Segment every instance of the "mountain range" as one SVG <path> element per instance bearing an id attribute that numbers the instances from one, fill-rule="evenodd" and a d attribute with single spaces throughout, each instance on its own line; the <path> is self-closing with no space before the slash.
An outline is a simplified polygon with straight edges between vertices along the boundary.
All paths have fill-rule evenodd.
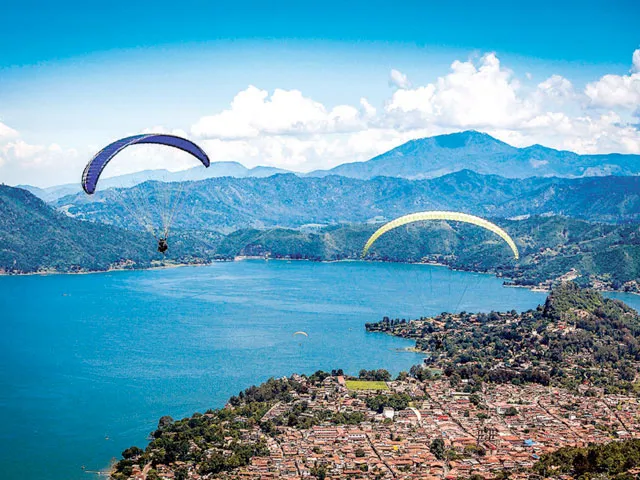
<path id="1" fill-rule="evenodd" d="M 174 172 L 162 169 L 146 170 L 129 174 L 100 179 L 100 189 L 121 188 L 130 188 L 147 181 L 170 182 L 196 181 L 211 178 L 227 177 L 242 178 L 248 177 L 255 178 L 262 178 L 281 173 L 288 173 L 288 171 L 272 167 L 259 166 L 250 169 L 237 162 L 212 162 L 209 168 L 195 167 L 185 170 Z M 47 202 L 52 202 L 64 196 L 82 193 L 80 182 L 43 188 L 26 185 L 18 185 L 18 187 L 27 190 Z"/>
<path id="2" fill-rule="evenodd" d="M 488 134 L 474 131 L 456 133 L 413 140 L 364 162 L 347 163 L 329 170 L 312 172 L 311 176 L 340 175 L 353 178 L 367 179 L 379 176 L 387 176 L 414 179 L 433 178 L 464 169 L 469 169 L 481 174 L 496 174 L 511 178 L 544 177 L 552 176 L 563 177 L 574 177 L 612 175 L 635 175 L 640 173 L 640 155 L 607 154 L 603 155 L 581 155 L 568 151 L 561 151 L 539 145 L 534 145 L 524 148 L 518 148 L 496 139 Z"/>
<path id="3" fill-rule="evenodd" d="M 405 214 L 423 210 L 457 210 L 484 217 L 507 218 L 534 215 L 561 215 L 601 222 L 626 222 L 640 220 L 640 177 L 631 177 L 539 178 L 516 179 L 490 175 L 482 175 L 469 170 L 461 171 L 429 180 L 410 180 L 401 178 L 381 177 L 365 180 L 336 176 L 302 178 L 292 174 L 281 174 L 263 178 L 214 178 L 186 184 L 166 184 L 158 182 L 147 182 L 125 190 L 103 190 L 91 196 L 76 194 L 58 199 L 52 205 L 78 218 L 126 227 L 136 226 L 136 218 L 132 214 L 130 206 L 152 213 L 158 209 L 166 195 L 175 196 L 181 191 L 181 208 L 175 219 L 175 228 L 187 230 L 212 230 L 225 231 L 250 227 L 260 228 L 277 226 L 298 228 L 310 224 L 328 225 L 383 221 Z"/>
<path id="4" fill-rule="evenodd" d="M 294 173 L 301 177 L 323 177 L 335 175 L 359 179 L 369 179 L 380 176 L 414 179 L 428 179 L 467 169 L 483 174 L 496 174 L 509 178 L 548 177 L 581 177 L 614 175 L 619 176 L 640 174 L 640 155 L 607 154 L 603 155 L 581 155 L 567 151 L 561 151 L 539 145 L 522 148 L 513 147 L 487 134 L 474 131 L 456 133 L 413 140 L 367 161 L 343 164 L 328 170 L 318 170 L 308 173 L 296 173 L 272 167 L 257 167 L 249 169 L 236 162 L 214 162 L 207 170 L 199 167 L 177 172 L 169 172 L 165 170 L 150 170 L 122 176 L 102 179 L 100 188 L 128 188 L 150 180 L 169 182 L 192 181 L 221 177 L 250 178 L 260 178 L 282 173 Z M 80 192 L 79 183 L 45 188 L 39 188 L 26 185 L 20 185 L 49 203 L 67 195 Z"/>
<path id="5" fill-rule="evenodd" d="M 324 227 L 315 226 L 301 229 L 270 228 L 265 230 L 239 229 L 225 235 L 212 231 L 176 231 L 169 240 L 170 248 L 165 258 L 156 251 L 156 242 L 151 235 L 94 222 L 81 221 L 58 212 L 27 191 L 0 185 L 0 273 L 51 272 L 80 272 L 106 270 L 112 268 L 144 268 L 165 263 L 202 263 L 239 256 L 263 256 L 317 260 L 359 259 L 365 240 L 379 227 L 375 224 L 343 224 Z M 548 286 L 568 275 L 585 285 L 638 291 L 640 274 L 640 234 L 637 224 L 604 224 L 557 216 L 533 216 L 520 220 L 499 220 L 500 225 L 515 239 L 521 254 L 520 262 L 514 263 L 509 249 L 493 234 L 466 224 L 435 222 L 402 228 L 380 238 L 369 258 L 386 261 L 435 261 L 458 269 L 491 272 L 507 277 L 515 284 Z"/>

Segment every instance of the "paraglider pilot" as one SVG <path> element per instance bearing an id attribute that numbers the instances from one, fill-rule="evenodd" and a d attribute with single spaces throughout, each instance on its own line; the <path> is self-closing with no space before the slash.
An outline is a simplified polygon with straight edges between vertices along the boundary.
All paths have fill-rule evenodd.
<path id="1" fill-rule="evenodd" d="M 158 239 L 158 251 L 163 254 L 165 254 L 165 253 L 168 249 L 167 239 L 163 237 Z"/>

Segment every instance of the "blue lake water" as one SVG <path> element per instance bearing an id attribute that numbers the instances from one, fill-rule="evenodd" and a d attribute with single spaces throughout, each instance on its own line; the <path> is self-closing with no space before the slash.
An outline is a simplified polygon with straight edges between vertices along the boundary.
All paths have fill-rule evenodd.
<path id="1" fill-rule="evenodd" d="M 395 374 L 422 360 L 420 355 L 402 350 L 414 343 L 381 334 L 365 333 L 364 322 L 380 320 L 383 315 L 408 318 L 454 310 L 481 311 L 533 308 L 546 296 L 529 290 L 502 287 L 502 281 L 492 276 L 452 271 L 442 267 L 351 262 L 331 263 L 247 261 L 163 270 L 80 275 L 0 277 L 0 479 L 69 480 L 94 478 L 81 469 L 101 470 L 125 448 L 133 444 L 143 446 L 160 417 L 167 414 L 177 418 L 223 406 L 230 395 L 272 377 L 340 368 L 354 375 L 361 369 L 386 368 Z M 638 296 L 616 295 L 635 307 L 640 306 Z M 308 333 L 308 338 L 292 334 L 301 330 Z"/>

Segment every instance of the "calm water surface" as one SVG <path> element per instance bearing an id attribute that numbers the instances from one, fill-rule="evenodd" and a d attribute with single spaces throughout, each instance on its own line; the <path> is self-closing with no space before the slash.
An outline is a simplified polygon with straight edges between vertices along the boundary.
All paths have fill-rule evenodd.
<path id="1" fill-rule="evenodd" d="M 363 368 L 386 368 L 395 374 L 421 361 L 422 356 L 402 350 L 414 342 L 365 332 L 363 324 L 386 315 L 407 318 L 450 310 L 482 311 L 533 308 L 546 296 L 523 289 L 503 288 L 501 280 L 490 276 L 451 271 L 441 267 L 414 265 L 246 261 L 180 269 L 83 275 L 0 277 L 0 479 L 71 480 L 94 478 L 81 469 L 101 470 L 128 445 L 142 445 L 163 414 L 178 418 L 224 405 L 230 395 L 270 377 L 342 368 L 353 375 Z M 640 306 L 639 297 L 616 295 L 634 306 Z M 298 330 L 306 331 L 310 337 L 292 336 Z"/>

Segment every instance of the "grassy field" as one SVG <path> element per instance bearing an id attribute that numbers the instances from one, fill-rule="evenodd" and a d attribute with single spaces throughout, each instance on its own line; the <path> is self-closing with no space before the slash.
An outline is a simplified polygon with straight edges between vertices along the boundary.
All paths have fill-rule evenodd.
<path id="1" fill-rule="evenodd" d="M 346 385 L 349 390 L 388 390 L 386 383 L 382 381 L 373 381 L 351 380 L 347 380 Z"/>

